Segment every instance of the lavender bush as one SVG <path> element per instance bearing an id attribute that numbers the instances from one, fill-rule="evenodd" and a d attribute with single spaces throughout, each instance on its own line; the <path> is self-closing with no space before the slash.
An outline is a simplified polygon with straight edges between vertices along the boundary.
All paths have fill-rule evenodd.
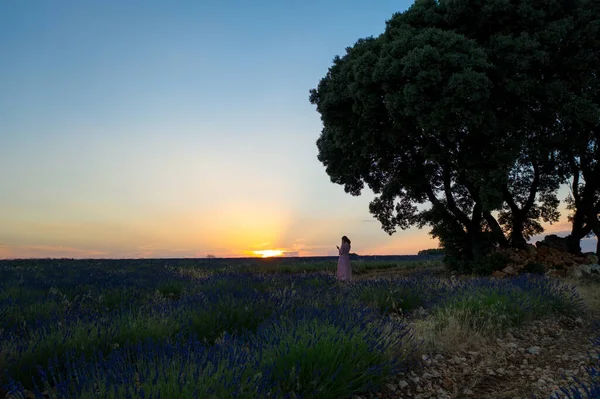
<path id="1" fill-rule="evenodd" d="M 275 274 L 246 272 L 226 265 L 212 271 L 207 265 L 135 264 L 89 262 L 88 266 L 75 268 L 58 261 L 44 266 L 23 262 L 0 266 L 3 278 L 0 282 L 0 369 L 5 371 L 0 380 L 6 390 L 16 395 L 25 395 L 25 388 L 40 398 L 167 398 L 171 397 L 266 398 L 340 398 L 375 389 L 398 370 L 409 366 L 415 344 L 405 320 L 389 317 L 389 311 L 405 315 L 421 307 L 433 315 L 460 308 L 467 324 L 476 325 L 490 319 L 500 320 L 499 329 L 551 314 L 574 312 L 582 304 L 572 289 L 543 278 L 525 277 L 503 281 L 483 279 L 453 282 L 428 275 L 390 280 L 362 281 L 341 285 L 328 273 Z"/>

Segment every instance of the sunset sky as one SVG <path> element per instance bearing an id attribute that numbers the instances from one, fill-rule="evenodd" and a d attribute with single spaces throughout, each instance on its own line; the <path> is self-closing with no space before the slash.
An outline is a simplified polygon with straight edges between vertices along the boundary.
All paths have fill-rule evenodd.
<path id="1" fill-rule="evenodd" d="M 349 235 L 358 254 L 412 254 L 437 245 L 424 230 L 401 231 L 390 238 L 367 211 L 372 195 L 368 190 L 359 198 L 344 193 L 343 187 L 332 184 L 318 160 L 315 142 L 322 130 L 319 115 L 308 100 L 308 93 L 326 73 L 334 57 L 361 37 L 380 34 L 393 13 L 408 8 L 409 1 L 183 1 L 0 1 L 0 258 L 29 257 L 169 257 L 246 256 L 260 250 L 280 250 L 289 255 L 334 255 L 341 235 Z M 553 227 L 556 232 L 569 229 L 565 222 Z"/>

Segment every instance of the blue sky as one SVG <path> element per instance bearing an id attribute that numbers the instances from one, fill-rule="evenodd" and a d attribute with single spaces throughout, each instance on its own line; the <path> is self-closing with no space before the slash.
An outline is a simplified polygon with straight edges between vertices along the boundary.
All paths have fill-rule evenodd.
<path id="1" fill-rule="evenodd" d="M 342 187 L 332 184 L 318 160 L 315 142 L 321 130 L 319 115 L 308 101 L 308 93 L 325 74 L 333 58 L 360 38 L 381 33 L 392 14 L 410 6 L 408 1 L 285 1 L 193 1 L 5 1 L 0 3 L 0 177 L 0 256 L 137 257 L 203 256 L 210 253 L 222 256 L 239 256 L 266 248 L 304 255 L 333 255 L 341 234 L 351 236 L 354 250 L 359 253 L 406 254 L 436 245 L 424 231 L 411 230 L 388 237 L 368 213 L 369 191 L 357 198 L 345 194 Z"/>

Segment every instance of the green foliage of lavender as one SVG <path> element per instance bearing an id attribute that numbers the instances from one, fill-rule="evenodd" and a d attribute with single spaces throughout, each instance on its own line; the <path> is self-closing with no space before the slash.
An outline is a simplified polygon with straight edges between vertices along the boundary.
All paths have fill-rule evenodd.
<path id="1" fill-rule="evenodd" d="M 450 288 L 445 282 L 437 278 L 429 277 L 425 274 L 421 274 L 406 278 L 385 279 L 371 280 L 364 280 L 359 282 L 353 292 L 354 297 L 360 302 L 374 307 L 383 313 L 388 312 L 401 314 L 412 311 L 419 308 L 431 308 L 436 304 L 449 292 Z"/>
<path id="2" fill-rule="evenodd" d="M 186 397 L 250 398 L 255 397 L 340 398 L 375 389 L 400 368 L 408 366 L 415 343 L 404 319 L 388 318 L 389 311 L 405 315 L 421 307 L 436 315 L 457 308 L 464 309 L 465 322 L 476 325 L 490 319 L 503 320 L 499 328 L 556 313 L 569 313 L 578 310 L 582 303 L 572 290 L 543 278 L 525 277 L 501 282 L 479 279 L 457 283 L 424 274 L 413 277 L 339 284 L 329 273 L 247 273 L 234 268 L 163 264 L 137 265 L 90 263 L 85 267 L 73 268 L 59 262 L 41 267 L 36 264 L 0 265 L 3 278 L 0 282 L 0 370 L 6 370 L 0 381 L 8 392 L 19 393 L 26 389 L 55 398 Z"/>
<path id="3" fill-rule="evenodd" d="M 583 309 L 583 303 L 574 287 L 565 285 L 555 280 L 526 275 L 507 281 L 483 279 L 477 279 L 464 283 L 455 283 L 446 302 L 435 310 L 438 319 L 441 323 L 446 319 L 444 315 L 450 313 L 455 317 L 460 317 L 463 324 L 467 325 L 475 330 L 491 333 L 500 332 L 508 328 L 518 326 L 530 321 L 543 318 L 553 314 L 573 315 Z"/>

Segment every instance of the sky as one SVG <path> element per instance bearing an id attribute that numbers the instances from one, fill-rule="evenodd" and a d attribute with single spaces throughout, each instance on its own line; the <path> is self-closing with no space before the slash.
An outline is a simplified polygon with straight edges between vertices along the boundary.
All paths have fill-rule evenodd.
<path id="1" fill-rule="evenodd" d="M 368 212 L 368 205 L 374 196 L 368 189 L 359 197 L 352 197 L 330 181 L 317 157 L 316 141 L 321 131 L 320 117 L 307 97 L 325 74 L 335 55 L 340 55 L 359 38 L 380 34 L 394 12 L 406 10 L 411 1 L 333 1 L 124 1 L 6 0 L 0 4 L 0 258 L 60 257 L 81 258 L 194 257 L 242 257 L 264 250 L 278 250 L 289 256 L 335 255 L 342 234 L 352 238 L 352 251 L 361 254 L 412 254 L 438 245 L 425 230 L 410 229 L 388 236 Z M 565 220 L 549 229 L 560 232 L 569 230 Z"/>

